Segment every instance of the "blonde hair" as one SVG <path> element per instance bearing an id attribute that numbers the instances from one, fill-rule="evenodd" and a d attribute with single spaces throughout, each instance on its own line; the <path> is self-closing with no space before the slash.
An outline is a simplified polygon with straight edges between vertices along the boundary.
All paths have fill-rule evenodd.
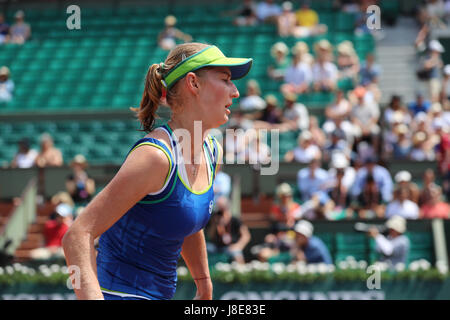
<path id="1" fill-rule="evenodd" d="M 141 123 L 142 130 L 148 132 L 152 132 L 156 117 L 156 112 L 160 104 L 164 88 L 162 80 L 163 80 L 164 75 L 168 74 L 176 65 L 188 57 L 200 51 L 209 45 L 202 43 L 184 43 L 177 46 L 170 51 L 166 59 L 163 63 L 153 64 L 149 67 L 145 80 L 145 85 L 143 94 L 139 108 L 132 108 L 130 109 L 136 113 L 138 119 Z M 171 105 L 177 101 L 177 82 L 166 93 L 166 99 L 168 104 Z"/>

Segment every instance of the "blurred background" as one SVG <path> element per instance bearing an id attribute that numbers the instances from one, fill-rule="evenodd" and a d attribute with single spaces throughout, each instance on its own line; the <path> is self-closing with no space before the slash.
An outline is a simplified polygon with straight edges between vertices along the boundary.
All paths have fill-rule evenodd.
<path id="1" fill-rule="evenodd" d="M 258 132 L 240 141 L 228 136 L 224 141 L 224 165 L 214 185 L 217 201 L 206 233 L 215 299 L 450 299 L 448 256 L 450 242 L 449 205 L 450 179 L 450 1 L 352 0 L 268 1 L 120 1 L 24 1 L 0 0 L 0 299 L 75 299 L 73 292 L 66 286 L 67 272 L 60 238 L 88 203 L 114 177 L 131 146 L 144 134 L 129 107 L 139 107 L 148 66 L 164 61 L 170 49 L 182 42 L 195 41 L 217 45 L 227 56 L 254 58 L 252 69 L 244 79 L 234 81 L 241 94 L 231 107 L 230 121 L 221 128 Z M 195 294 L 194 283 L 180 259 L 178 288 L 175 299 L 191 299 Z M 269 161 L 280 166 L 276 175 L 260 174 Z M 160 107 L 158 123 L 163 123 L 171 117 L 169 108 Z M 279 139 L 273 142 L 267 130 L 279 131 Z"/>

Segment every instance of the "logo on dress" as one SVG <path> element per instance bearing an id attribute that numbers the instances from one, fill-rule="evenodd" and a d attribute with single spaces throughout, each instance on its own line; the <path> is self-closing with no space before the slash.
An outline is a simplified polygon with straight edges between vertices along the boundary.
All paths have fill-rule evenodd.
<path id="1" fill-rule="evenodd" d="M 211 215 L 214 203 L 213 200 L 211 200 L 209 206 L 209 214 Z"/>

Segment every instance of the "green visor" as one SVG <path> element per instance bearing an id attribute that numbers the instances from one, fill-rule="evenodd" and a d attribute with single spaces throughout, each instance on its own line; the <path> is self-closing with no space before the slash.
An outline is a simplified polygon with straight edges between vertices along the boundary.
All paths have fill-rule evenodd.
<path id="1" fill-rule="evenodd" d="M 187 58 L 176 65 L 168 74 L 164 76 L 164 82 L 167 89 L 169 89 L 175 82 L 183 77 L 188 73 L 204 67 L 213 66 L 222 66 L 229 67 L 231 74 L 231 80 L 239 79 L 245 76 L 250 70 L 253 59 L 249 58 L 228 58 L 215 46 L 208 46 L 208 47 Z"/>

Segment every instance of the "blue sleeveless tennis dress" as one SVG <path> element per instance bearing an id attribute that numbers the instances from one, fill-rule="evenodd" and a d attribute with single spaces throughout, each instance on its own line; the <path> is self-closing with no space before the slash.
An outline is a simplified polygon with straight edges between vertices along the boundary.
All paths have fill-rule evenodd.
<path id="1" fill-rule="evenodd" d="M 214 195 L 212 185 L 216 174 L 217 164 L 220 158 L 217 140 L 211 136 L 207 137 L 203 144 L 205 155 L 209 163 L 208 169 L 210 182 L 208 188 L 201 192 L 193 192 L 188 185 L 188 181 L 177 140 L 175 136 L 167 124 L 158 128 L 167 133 L 171 139 L 171 150 L 162 142 L 153 138 L 142 138 L 134 144 L 130 152 L 139 147 L 147 145 L 155 147 L 163 151 L 170 161 L 170 169 L 164 186 L 159 192 L 147 195 L 137 203 L 100 237 L 97 258 L 97 275 L 105 299 L 171 299 L 175 293 L 177 280 L 176 268 L 184 238 L 199 231 L 205 227 L 210 217 L 212 211 Z"/>

